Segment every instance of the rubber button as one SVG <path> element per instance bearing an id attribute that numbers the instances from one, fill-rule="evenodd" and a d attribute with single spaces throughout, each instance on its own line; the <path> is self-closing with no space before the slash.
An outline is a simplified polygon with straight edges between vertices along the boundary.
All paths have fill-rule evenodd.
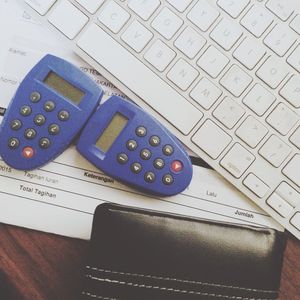
<path id="1" fill-rule="evenodd" d="M 160 138 L 157 136 L 151 136 L 149 140 L 150 145 L 154 147 L 155 147 L 159 146 L 160 142 Z"/>
<path id="2" fill-rule="evenodd" d="M 22 123 L 21 121 L 16 119 L 15 121 L 14 119 L 11 123 L 11 129 L 16 131 L 18 130 L 22 127 Z"/>
<path id="3" fill-rule="evenodd" d="M 128 160 L 128 158 L 127 154 L 123 153 L 119 153 L 121 154 L 118 154 L 117 159 L 118 163 L 122 164 L 126 164 Z"/>
<path id="4" fill-rule="evenodd" d="M 134 151 L 137 147 L 137 142 L 134 140 L 128 140 L 126 144 L 127 149 L 131 151 Z"/>
<path id="5" fill-rule="evenodd" d="M 167 156 L 171 156 L 173 154 L 174 150 L 172 146 L 170 145 L 165 145 L 163 148 L 163 153 Z"/>
<path id="6" fill-rule="evenodd" d="M 165 175 L 164 175 L 162 180 L 165 185 L 170 185 L 172 184 L 174 180 L 172 175 L 171 174 L 167 174 Z"/>
<path id="7" fill-rule="evenodd" d="M 20 110 L 20 114 L 23 116 L 28 116 L 30 115 L 32 111 L 30 106 L 22 106 Z"/>
<path id="8" fill-rule="evenodd" d="M 34 155 L 34 149 L 31 147 L 25 147 L 22 152 L 24 158 L 29 159 L 33 157 Z"/>
<path id="9" fill-rule="evenodd" d="M 67 121 L 70 117 L 70 115 L 68 111 L 64 110 L 63 110 L 59 112 L 58 115 L 58 119 L 61 121 Z"/>
<path id="10" fill-rule="evenodd" d="M 8 147 L 13 150 L 18 148 L 20 143 L 20 141 L 16 138 L 11 138 L 8 142 Z"/>
<path id="11" fill-rule="evenodd" d="M 171 163 L 171 170 L 176 173 L 178 173 L 182 171 L 183 167 L 183 165 L 181 161 L 175 160 Z"/>
<path id="12" fill-rule="evenodd" d="M 53 135 L 57 135 L 60 131 L 60 127 L 56 124 L 51 124 L 48 128 L 48 130 L 49 134 Z"/>
<path id="13" fill-rule="evenodd" d="M 41 97 L 40 93 L 36 92 L 32 92 L 34 93 L 31 93 L 30 98 L 31 102 L 36 103 L 40 101 Z"/>
<path id="14" fill-rule="evenodd" d="M 155 180 L 155 174 L 152 172 L 148 172 L 146 173 L 145 173 L 144 177 L 145 181 L 149 183 L 153 183 Z"/>
<path id="15" fill-rule="evenodd" d="M 135 130 L 137 136 L 142 137 L 146 136 L 147 132 L 146 128 L 142 126 L 140 126 L 136 128 L 136 132 Z"/>
<path id="16" fill-rule="evenodd" d="M 54 110 L 55 108 L 55 103 L 52 101 L 47 101 L 44 105 L 44 110 L 48 112 L 50 112 Z"/>
<path id="17" fill-rule="evenodd" d="M 40 114 L 39 114 L 37 115 L 36 115 L 34 119 L 34 123 L 38 126 L 42 126 L 46 121 L 46 120 L 45 116 L 44 116 Z"/>
<path id="18" fill-rule="evenodd" d="M 140 173 L 142 169 L 142 167 L 140 163 L 135 163 L 131 164 L 131 168 L 130 166 L 132 172 L 136 174 Z"/>

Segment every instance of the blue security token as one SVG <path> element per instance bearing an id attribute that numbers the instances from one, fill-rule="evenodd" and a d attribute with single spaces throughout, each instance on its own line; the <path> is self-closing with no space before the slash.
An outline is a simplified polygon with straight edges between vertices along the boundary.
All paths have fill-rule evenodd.
<path id="1" fill-rule="evenodd" d="M 0 128 L 0 154 L 3 160 L 10 166 L 16 169 L 23 170 L 29 170 L 38 168 L 55 158 L 66 149 L 78 134 L 98 106 L 103 94 L 102 89 L 90 78 L 80 70 L 68 62 L 62 59 L 51 55 L 47 55 L 28 73 L 16 92 L 6 112 Z"/>
<path id="2" fill-rule="evenodd" d="M 93 115 L 82 132 L 77 144 L 77 149 L 84 157 L 98 168 L 113 177 L 131 186 L 152 194 L 169 196 L 182 192 L 189 184 L 192 177 L 192 165 L 189 157 L 185 150 L 176 137 L 169 132 L 164 126 L 147 113 L 137 106 L 117 96 L 113 96 L 104 103 L 99 108 Z"/>

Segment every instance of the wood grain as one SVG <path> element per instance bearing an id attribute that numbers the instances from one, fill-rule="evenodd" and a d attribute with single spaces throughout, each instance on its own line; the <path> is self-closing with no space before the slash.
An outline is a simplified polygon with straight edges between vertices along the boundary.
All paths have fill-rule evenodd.
<path id="1" fill-rule="evenodd" d="M 79 293 L 81 280 L 80 271 L 84 263 L 88 248 L 88 242 L 58 236 L 1 224 L 0 225 L 0 299 L 7 300 L 71 300 L 76 299 Z M 300 242 L 291 236 L 289 236 L 286 250 L 284 260 L 280 293 L 280 300 L 300 300 Z"/>

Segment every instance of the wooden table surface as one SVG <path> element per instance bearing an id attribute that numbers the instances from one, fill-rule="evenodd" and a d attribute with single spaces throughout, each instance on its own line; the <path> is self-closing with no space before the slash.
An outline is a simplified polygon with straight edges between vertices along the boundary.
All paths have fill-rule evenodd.
<path id="1" fill-rule="evenodd" d="M 88 248 L 88 242 L 39 232 L 6 225 L 0 223 L 0 300 L 24 300 L 63 300 L 76 299 L 80 286 L 80 270 L 84 263 Z M 280 300 L 300 300 L 300 242 L 291 236 L 289 236 L 286 250 L 284 260 L 280 293 Z"/>

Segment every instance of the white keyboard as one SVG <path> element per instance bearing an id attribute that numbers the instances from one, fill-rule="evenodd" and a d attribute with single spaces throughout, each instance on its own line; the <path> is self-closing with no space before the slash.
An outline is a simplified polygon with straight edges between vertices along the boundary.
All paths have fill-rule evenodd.
<path id="1" fill-rule="evenodd" d="M 78 54 L 141 106 L 151 112 L 173 132 L 184 143 L 292 233 L 300 239 L 300 52 L 300 1 L 286 0 L 217 0 L 79 0 L 19 0 L 38 18 L 64 35 Z"/>

